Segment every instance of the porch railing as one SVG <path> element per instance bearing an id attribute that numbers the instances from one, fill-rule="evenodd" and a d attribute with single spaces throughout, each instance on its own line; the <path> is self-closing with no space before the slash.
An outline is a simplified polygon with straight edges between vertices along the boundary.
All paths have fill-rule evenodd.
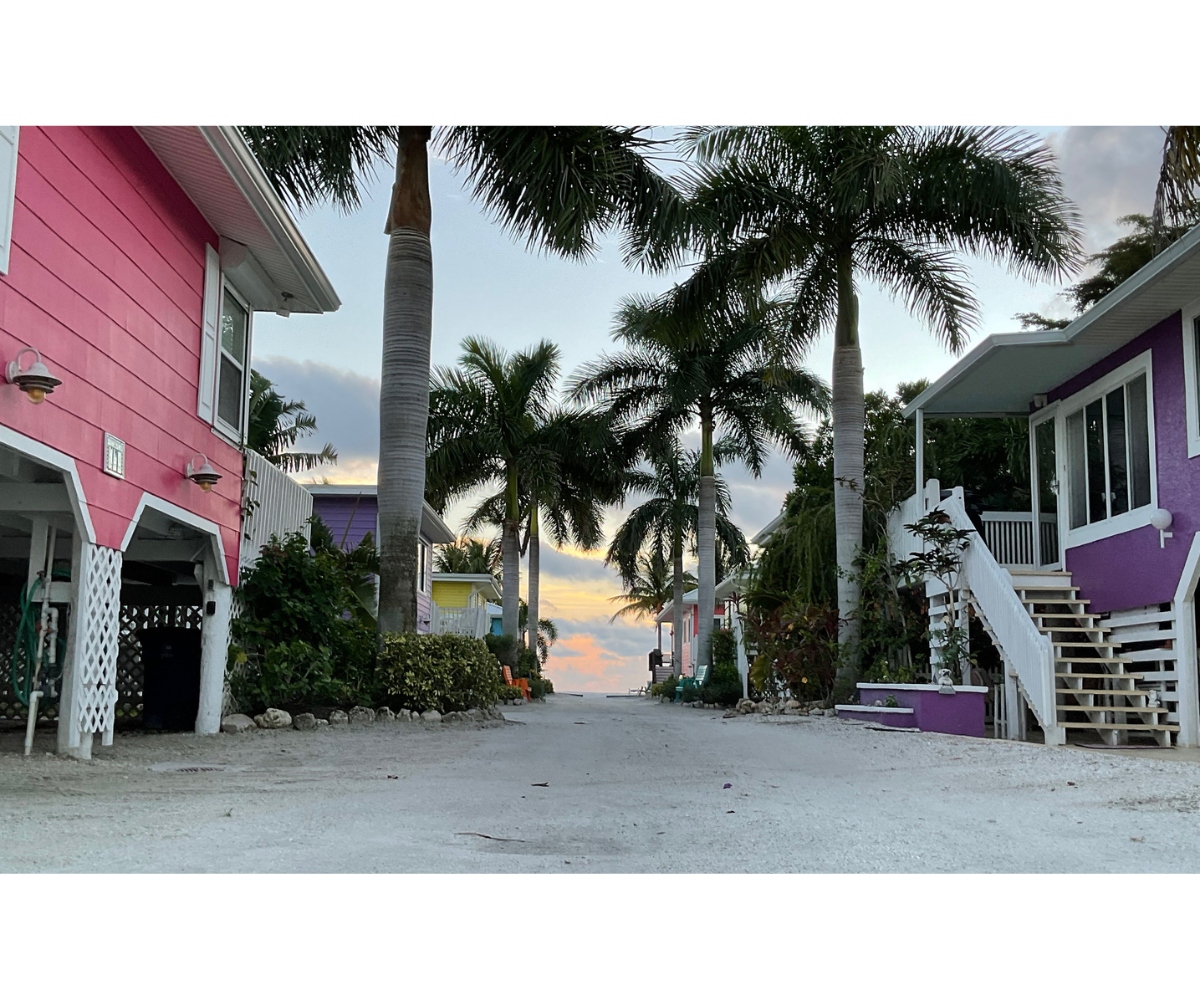
<path id="1" fill-rule="evenodd" d="M 432 601 L 431 612 L 430 631 L 434 634 L 456 634 L 482 639 L 487 632 L 491 621 L 485 604 L 478 604 L 462 608 L 442 608 Z"/>
<path id="2" fill-rule="evenodd" d="M 1063 732 L 1056 723 L 1053 647 L 1049 636 L 1040 633 L 1014 589 L 1012 576 L 1000 563 L 987 544 L 973 544 L 964 549 L 959 580 L 960 590 L 971 602 L 984 620 L 1003 657 L 1006 672 L 1014 675 L 1045 732 L 1047 743 L 1059 743 Z M 923 496 L 912 497 L 889 518 L 889 539 L 895 558 L 902 558 L 919 549 L 920 543 L 905 527 L 914 513 L 922 509 L 945 511 L 956 528 L 972 531 L 976 529 L 966 511 L 961 490 L 956 490 L 944 500 L 940 499 L 940 484 L 931 479 Z"/>
<path id="3" fill-rule="evenodd" d="M 257 562 L 262 546 L 268 543 L 272 534 L 282 537 L 288 533 L 300 532 L 308 539 L 310 532 L 309 520 L 313 511 L 313 498 L 310 492 L 258 453 L 248 449 L 245 453 L 245 474 L 243 482 L 243 517 L 239 564 L 243 568 Z"/>
<path id="4" fill-rule="evenodd" d="M 984 512 L 980 515 L 983 523 L 983 539 L 1000 565 L 1015 568 L 1032 568 L 1038 565 L 1038 555 L 1034 548 L 1033 512 L 1004 512 Z M 1058 534 L 1057 517 L 1053 514 L 1041 514 L 1040 519 L 1040 535 L 1041 565 L 1051 563 L 1058 550 Z"/>

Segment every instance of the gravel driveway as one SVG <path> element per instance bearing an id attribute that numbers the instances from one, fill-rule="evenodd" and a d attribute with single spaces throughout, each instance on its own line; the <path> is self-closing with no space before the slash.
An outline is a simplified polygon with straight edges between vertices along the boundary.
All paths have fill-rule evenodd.
<path id="1" fill-rule="evenodd" d="M 634 699 L 555 695 L 548 704 L 505 710 L 511 723 L 487 728 L 387 724 L 311 732 L 257 731 L 239 736 L 125 735 L 87 763 L 45 755 L 53 733 L 39 735 L 38 756 L 22 759 L 18 733 L 0 734 L 0 871 L 203 872 L 521 872 L 526 871 L 713 872 L 1200 871 L 1200 766 L 1187 759 L 882 731 L 822 718 L 723 718 L 717 713 Z M 178 766 L 225 768 L 183 772 Z"/>

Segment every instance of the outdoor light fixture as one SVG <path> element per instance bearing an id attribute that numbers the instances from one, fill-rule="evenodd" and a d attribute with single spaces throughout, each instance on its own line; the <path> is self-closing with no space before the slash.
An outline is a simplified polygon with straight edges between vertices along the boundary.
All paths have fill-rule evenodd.
<path id="1" fill-rule="evenodd" d="M 1171 512 L 1162 508 L 1158 508 L 1150 515 L 1150 524 L 1159 531 L 1160 537 L 1160 548 L 1165 548 L 1165 539 L 1173 537 L 1173 533 L 1169 530 L 1173 522 L 1173 516 Z"/>
<path id="2" fill-rule="evenodd" d="M 53 376 L 42 360 L 40 352 L 28 346 L 19 351 L 17 357 L 7 365 L 7 380 L 17 385 L 34 404 L 42 402 L 47 394 L 53 392 L 54 388 L 61 385 L 61 380 Z M 22 370 L 20 366 L 22 356 L 31 352 L 35 357 L 34 362 L 26 369 Z"/>
<path id="3" fill-rule="evenodd" d="M 186 466 L 186 477 L 195 483 L 205 492 L 209 492 L 222 476 L 211 467 L 206 456 L 198 452 Z M 201 459 L 200 464 L 195 463 L 194 459 Z"/>

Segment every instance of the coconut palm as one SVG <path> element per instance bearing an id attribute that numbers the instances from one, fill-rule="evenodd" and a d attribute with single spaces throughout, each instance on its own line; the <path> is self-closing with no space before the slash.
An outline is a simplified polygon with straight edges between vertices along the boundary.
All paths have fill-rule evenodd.
<path id="1" fill-rule="evenodd" d="M 548 659 L 550 648 L 558 641 L 559 635 L 558 625 L 551 619 L 542 617 L 538 621 L 536 644 L 527 648 L 534 648 L 539 664 L 544 667 Z M 528 628 L 529 614 L 529 605 L 524 601 L 520 601 L 520 628 L 523 632 Z"/>
<path id="2" fill-rule="evenodd" d="M 246 126 L 241 130 L 270 179 L 299 208 L 330 200 L 347 211 L 359 207 L 363 185 L 373 179 L 380 160 L 395 159 L 395 177 L 384 230 L 389 236 L 385 277 L 378 484 L 381 565 L 379 622 L 381 631 L 417 630 L 417 556 L 424 489 L 432 313 L 432 265 L 428 149 L 434 131 L 428 126 Z M 669 182 L 655 171 L 649 159 L 657 144 L 640 128 L 588 126 L 499 127 L 456 126 L 438 130 L 437 149 L 463 174 L 472 193 L 506 229 L 535 248 L 582 260 L 596 253 L 598 237 L 610 229 L 623 231 L 625 259 L 661 264 L 660 235 L 677 224 L 680 201 Z"/>
<path id="3" fill-rule="evenodd" d="M 793 309 L 786 340 L 789 345 L 805 345 L 830 328 L 834 334 L 832 401 L 839 610 L 844 622 L 841 638 L 848 648 L 841 682 L 853 680 L 858 590 L 850 569 L 862 543 L 864 419 L 863 361 L 859 342 L 857 284 L 865 279 L 877 283 L 903 301 L 951 351 L 960 351 L 979 312 L 958 253 L 974 253 L 1006 264 L 1012 273 L 1031 279 L 1065 276 L 1081 259 L 1077 213 L 1065 197 L 1053 154 L 1037 138 L 1024 133 L 995 128 L 807 127 L 708 127 L 689 131 L 683 141 L 699 161 L 690 178 L 689 239 L 700 259 L 689 278 L 666 296 L 672 311 L 699 322 L 714 311 L 727 312 L 766 290 L 785 288 Z"/>
<path id="4" fill-rule="evenodd" d="M 463 537 L 454 544 L 441 546 L 435 558 L 435 568 L 437 572 L 467 574 L 498 574 L 501 560 L 499 539 L 494 538 L 487 542 L 474 538 Z"/>
<path id="5" fill-rule="evenodd" d="M 1171 126 L 1166 128 L 1162 162 L 1153 213 L 1153 231 L 1156 253 L 1161 252 L 1176 237 L 1170 229 L 1195 222 L 1200 212 L 1200 126 Z"/>
<path id="6" fill-rule="evenodd" d="M 251 373 L 249 411 L 247 429 L 247 446 L 286 472 L 310 471 L 320 465 L 336 464 L 338 456 L 332 444 L 326 443 L 319 452 L 302 452 L 293 450 L 300 439 L 308 436 L 317 430 L 316 416 L 308 412 L 303 401 L 285 399 L 275 388 L 271 380 L 252 369 Z"/>
<path id="7" fill-rule="evenodd" d="M 605 404 L 616 419 L 631 424 L 630 439 L 646 453 L 699 423 L 700 435 L 697 529 L 699 624 L 698 640 L 701 662 L 707 662 L 715 597 L 718 500 L 715 475 L 717 428 L 723 433 L 723 447 L 759 477 L 773 442 L 794 453 L 806 437 L 796 411 L 801 407 L 817 413 L 827 407 L 827 393 L 821 381 L 800 366 L 798 352 L 783 348 L 771 359 L 765 345 L 780 340 L 781 332 L 773 328 L 784 315 L 772 302 L 758 302 L 752 309 L 727 317 L 701 317 L 696 323 L 686 322 L 669 309 L 660 309 L 645 298 L 633 297 L 622 303 L 615 335 L 626 349 L 585 365 L 571 385 L 574 398 Z"/>
<path id="8" fill-rule="evenodd" d="M 529 350 L 510 354 L 484 339 L 466 338 L 458 368 L 437 367 L 430 378 L 427 469 L 435 506 L 444 507 L 450 500 L 491 484 L 502 487 L 501 544 L 504 635 L 519 635 L 520 489 L 521 463 L 540 442 L 539 435 L 547 421 L 559 368 L 559 349 L 545 340 Z M 490 497 L 478 506 L 467 530 L 486 514 L 494 517 L 495 497 Z"/>

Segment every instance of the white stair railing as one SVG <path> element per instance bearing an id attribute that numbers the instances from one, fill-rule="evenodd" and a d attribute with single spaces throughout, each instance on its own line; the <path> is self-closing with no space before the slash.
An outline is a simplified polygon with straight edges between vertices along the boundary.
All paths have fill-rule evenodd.
<path id="1" fill-rule="evenodd" d="M 930 480 L 925 491 L 906 500 L 889 518 L 889 540 L 894 558 L 903 559 L 920 550 L 922 542 L 906 529 L 928 510 L 939 509 L 949 516 L 954 527 L 973 532 L 974 536 L 963 553 L 959 585 L 983 619 L 1000 650 L 1008 672 L 1013 673 L 1044 731 L 1047 743 L 1061 743 L 1064 731 L 1058 726 L 1055 707 L 1054 650 L 1049 636 L 1041 634 L 1014 589 L 1011 574 L 997 561 L 967 514 L 960 489 L 942 501 L 938 481 Z M 1010 720 L 1018 708 L 1010 703 L 1008 713 Z"/>

